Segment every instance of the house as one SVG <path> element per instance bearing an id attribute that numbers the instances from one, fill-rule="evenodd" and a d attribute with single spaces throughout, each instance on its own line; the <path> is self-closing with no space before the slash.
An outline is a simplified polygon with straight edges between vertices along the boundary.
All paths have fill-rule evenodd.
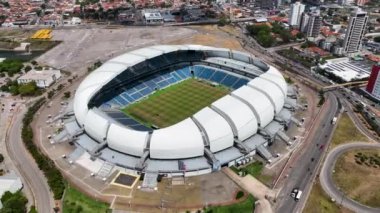
<path id="1" fill-rule="evenodd" d="M 31 82 L 35 82 L 38 88 L 46 88 L 53 84 L 54 83 L 61 77 L 61 73 L 60 70 L 55 70 L 49 69 L 51 70 L 44 70 L 40 71 L 32 70 L 17 79 L 17 82 L 20 84 L 25 84 Z"/>

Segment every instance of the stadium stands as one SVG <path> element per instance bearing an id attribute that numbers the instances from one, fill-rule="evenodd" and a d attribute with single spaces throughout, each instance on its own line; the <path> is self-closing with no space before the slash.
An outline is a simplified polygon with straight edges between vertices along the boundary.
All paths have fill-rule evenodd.
<path id="1" fill-rule="evenodd" d="M 244 85 L 248 83 L 249 79 L 243 77 L 239 77 L 231 73 L 227 73 L 226 71 L 212 67 L 201 65 L 196 65 L 192 66 L 188 66 L 174 71 L 159 73 L 148 77 L 144 79 L 140 79 L 138 83 L 134 84 L 129 87 L 126 86 L 122 88 L 124 91 L 110 100 L 102 104 L 102 108 L 122 108 L 151 94 L 155 91 L 169 86 L 179 82 L 186 79 L 193 77 L 209 81 L 215 83 L 221 84 L 232 89 L 237 89 Z"/>
<path id="2" fill-rule="evenodd" d="M 143 173 L 148 171 L 170 175 L 176 173 L 186 175 L 196 175 L 220 169 L 220 165 L 232 165 L 244 158 L 251 157 L 255 152 L 268 153 L 265 147 L 273 140 L 277 133 L 284 130 L 285 122 L 290 122 L 291 112 L 283 106 L 288 103 L 287 84 L 279 71 L 248 54 L 227 49 L 193 45 L 159 45 L 135 50 L 109 60 L 93 72 L 81 83 L 76 92 L 73 106 L 75 121 L 67 122 L 66 132 L 80 132 L 74 143 L 80 147 L 79 153 L 86 151 L 94 158 L 99 158 L 112 164 Z M 231 93 L 217 100 L 185 119 L 173 125 L 157 129 L 150 129 L 119 110 L 148 96 L 156 91 L 191 78 L 200 79 L 230 88 Z"/>

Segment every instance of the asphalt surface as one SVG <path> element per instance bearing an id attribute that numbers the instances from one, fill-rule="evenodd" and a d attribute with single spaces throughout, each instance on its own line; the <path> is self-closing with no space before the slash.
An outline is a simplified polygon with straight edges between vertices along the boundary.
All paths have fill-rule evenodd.
<path id="1" fill-rule="evenodd" d="M 288 175 L 283 183 L 283 187 L 277 197 L 277 203 L 275 212 L 301 212 L 307 200 L 308 193 L 311 189 L 313 181 L 315 177 L 324 153 L 325 148 L 327 148 L 335 128 L 331 123 L 331 121 L 334 117 L 339 115 L 339 103 L 336 96 L 336 92 L 326 93 L 326 105 L 327 110 L 319 115 L 314 124 L 320 128 L 312 128 L 316 132 L 311 132 L 308 137 L 303 140 L 303 143 L 308 143 L 300 150 L 295 153 L 295 158 L 293 159 L 290 167 L 286 169 Z M 265 50 L 265 49 L 258 45 L 256 41 L 243 35 L 246 44 L 245 49 L 259 57 L 265 61 L 271 63 L 279 62 L 287 65 L 293 68 L 293 72 L 298 76 L 309 79 L 319 84 L 323 84 L 321 81 L 312 76 L 310 70 L 305 68 L 300 64 L 287 59 L 272 51 Z M 298 188 L 305 193 L 297 203 L 290 195 L 293 188 L 294 188 Z"/>
<path id="2" fill-rule="evenodd" d="M 10 130 L 6 140 L 7 145 L 9 154 L 13 161 L 15 165 L 18 169 L 27 183 L 31 190 L 33 194 L 34 199 L 36 208 L 40 213 L 48 213 L 53 212 L 54 202 L 52 194 L 50 193 L 50 189 L 47 183 L 44 175 L 38 167 L 33 158 L 30 154 L 26 149 L 21 138 L 22 119 L 26 111 L 25 105 L 21 105 L 15 115 L 12 121 Z"/>
<path id="3" fill-rule="evenodd" d="M 286 182 L 277 198 L 281 201 L 276 210 L 276 212 L 300 212 L 302 207 L 304 206 L 300 204 L 306 202 L 307 198 L 307 192 L 311 187 L 318 168 L 319 163 L 322 158 L 324 152 L 327 147 L 334 129 L 334 127 L 331 121 L 338 113 L 338 102 L 335 96 L 329 95 L 328 98 L 327 108 L 324 116 L 319 118 L 319 123 L 316 123 L 319 127 L 317 132 L 310 134 L 310 138 L 303 141 L 309 143 L 304 150 L 301 150 L 296 153 L 297 156 L 289 169 L 290 169 Z M 290 194 L 294 187 L 304 192 L 305 195 L 301 197 L 300 201 L 296 202 Z"/>
<path id="4" fill-rule="evenodd" d="M 357 212 L 377 213 L 380 212 L 380 208 L 372 208 L 361 204 L 353 200 L 346 197 L 343 192 L 338 189 L 334 183 L 332 176 L 332 172 L 334 169 L 336 161 L 340 155 L 352 149 L 373 148 L 380 148 L 380 144 L 376 143 L 377 144 L 361 143 L 348 143 L 350 144 L 345 144 L 337 147 L 330 151 L 326 158 L 322 168 L 319 176 L 321 185 L 324 190 L 327 194 L 345 207 Z"/>

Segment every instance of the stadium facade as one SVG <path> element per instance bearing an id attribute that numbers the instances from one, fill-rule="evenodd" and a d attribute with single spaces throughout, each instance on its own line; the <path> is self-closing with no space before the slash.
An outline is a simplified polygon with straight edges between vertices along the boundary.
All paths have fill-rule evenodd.
<path id="1" fill-rule="evenodd" d="M 75 160 L 74 155 L 85 152 L 94 161 L 106 162 L 122 169 L 137 173 L 155 172 L 162 174 L 191 176 L 219 170 L 223 166 L 229 166 L 246 162 L 252 160 L 252 156 L 257 153 L 269 161 L 273 157 L 266 147 L 277 138 L 289 143 L 285 131 L 292 119 L 292 112 L 296 107 L 296 101 L 284 78 L 277 69 L 246 53 L 227 49 L 196 45 L 158 45 L 132 51 L 109 60 L 85 78 L 76 91 L 73 103 L 68 107 L 66 115 L 73 115 L 65 120 L 65 129 L 57 140 L 69 139 L 78 147 L 71 157 Z M 124 114 L 119 110 L 130 104 L 145 98 L 156 91 L 189 78 L 199 78 L 215 84 L 221 84 L 230 88 L 230 93 L 186 119 L 168 127 L 157 129 L 145 126 Z"/>

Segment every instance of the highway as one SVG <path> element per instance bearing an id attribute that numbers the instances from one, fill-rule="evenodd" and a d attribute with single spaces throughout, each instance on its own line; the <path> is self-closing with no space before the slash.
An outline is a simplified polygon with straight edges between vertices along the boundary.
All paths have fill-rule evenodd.
<path id="1" fill-rule="evenodd" d="M 276 199 L 277 201 L 275 208 L 275 212 L 301 212 L 307 200 L 308 195 L 313 185 L 314 179 L 317 174 L 319 166 L 323 158 L 325 150 L 328 146 L 335 128 L 334 124 L 332 127 L 331 121 L 334 117 L 339 115 L 340 105 L 337 99 L 337 91 L 332 92 L 326 93 L 326 102 L 322 110 L 314 122 L 314 126 L 302 143 L 301 150 L 297 150 L 294 157 L 284 170 L 284 177 L 279 177 L 282 178 L 286 177 L 282 184 L 283 185 Z M 297 63 L 287 59 L 279 55 L 273 50 L 269 51 L 259 46 L 255 40 L 242 35 L 242 37 L 245 41 L 244 43 L 247 50 L 265 61 L 271 64 L 278 62 L 281 64 L 286 64 L 294 69 L 290 72 L 296 73 L 295 77 L 303 77 L 315 82 L 316 85 L 325 85 L 321 80 L 315 78 L 310 71 L 310 70 Z M 298 203 L 290 195 L 293 188 L 298 188 L 305 192 Z M 283 49 L 289 46 L 284 46 Z"/>
<path id="2" fill-rule="evenodd" d="M 25 105 L 21 105 L 18 109 L 15 109 L 15 114 L 11 122 L 9 133 L 6 138 L 7 147 L 10 157 L 22 175 L 27 184 L 30 188 L 32 192 L 34 198 L 34 202 L 37 210 L 41 213 L 48 213 L 53 212 L 54 202 L 52 194 L 50 193 L 50 189 L 47 183 L 44 175 L 35 162 L 35 161 L 28 151 L 26 149 L 21 138 L 22 119 L 27 109 L 26 109 Z"/>
<path id="3" fill-rule="evenodd" d="M 334 129 L 334 125 L 331 124 L 331 119 L 339 114 L 338 102 L 334 95 L 329 94 L 326 101 L 324 108 L 321 114 L 326 114 L 318 117 L 314 124 L 316 128 L 310 132 L 309 137 L 304 139 L 302 143 L 309 143 L 303 147 L 303 150 L 299 150 L 295 155 L 297 156 L 292 161 L 291 166 L 287 170 L 288 176 L 285 183 L 278 196 L 277 199 L 281 201 L 277 207 L 275 212 L 300 212 L 303 206 L 302 203 L 306 202 L 308 192 L 312 186 L 313 181 L 318 169 L 318 166 L 323 157 L 323 153 L 327 147 Z M 298 188 L 306 194 L 297 202 L 290 195 L 293 188 Z"/>
<path id="4" fill-rule="evenodd" d="M 353 149 L 372 148 L 380 148 L 380 143 L 373 144 L 367 143 L 349 143 L 336 147 L 332 150 L 328 154 L 321 170 L 319 178 L 322 187 L 327 194 L 338 202 L 340 202 L 345 207 L 357 212 L 377 213 L 380 212 L 380 208 L 372 208 L 368 207 L 346 197 L 345 197 L 344 193 L 339 190 L 334 183 L 333 179 L 331 174 L 334 169 L 336 161 L 340 155 L 344 154 L 343 153 Z"/>

